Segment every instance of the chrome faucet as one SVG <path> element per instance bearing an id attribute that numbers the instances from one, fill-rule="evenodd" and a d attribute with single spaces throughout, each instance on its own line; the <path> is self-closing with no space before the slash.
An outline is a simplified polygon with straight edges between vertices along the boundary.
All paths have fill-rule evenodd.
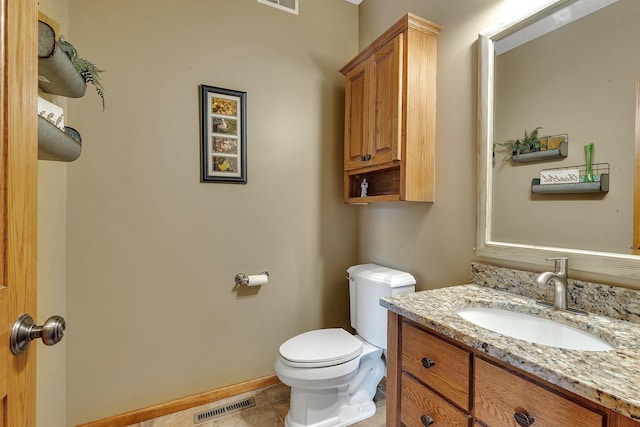
<path id="1" fill-rule="evenodd" d="M 555 261 L 555 272 L 544 272 L 537 276 L 534 281 L 538 285 L 547 285 L 549 284 L 554 285 L 554 307 L 558 309 L 567 310 L 567 271 L 568 257 L 552 257 L 546 259 Z"/>

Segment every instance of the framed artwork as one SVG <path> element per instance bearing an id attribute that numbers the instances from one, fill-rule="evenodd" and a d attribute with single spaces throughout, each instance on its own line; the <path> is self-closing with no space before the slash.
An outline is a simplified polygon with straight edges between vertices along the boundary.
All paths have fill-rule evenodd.
<path id="1" fill-rule="evenodd" d="M 246 92 L 237 91 L 204 85 L 200 85 L 201 141 L 201 182 L 242 183 L 247 184 L 246 126 Z"/>

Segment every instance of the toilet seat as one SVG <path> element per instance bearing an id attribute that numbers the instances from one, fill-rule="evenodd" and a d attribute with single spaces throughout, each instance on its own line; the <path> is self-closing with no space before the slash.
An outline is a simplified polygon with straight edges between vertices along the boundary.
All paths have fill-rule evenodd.
<path id="1" fill-rule="evenodd" d="M 338 365 L 348 362 L 358 357 L 362 353 L 363 345 L 362 341 L 343 329 L 339 328 L 332 328 L 309 331 L 291 338 L 281 345 L 279 350 L 282 363 L 292 367 L 308 368 L 317 367 L 317 368 Z"/>

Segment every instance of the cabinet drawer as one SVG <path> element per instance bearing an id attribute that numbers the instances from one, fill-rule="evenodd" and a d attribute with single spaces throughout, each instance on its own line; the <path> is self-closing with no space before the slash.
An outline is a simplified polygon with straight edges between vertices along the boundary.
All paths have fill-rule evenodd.
<path id="1" fill-rule="evenodd" d="M 525 412 L 535 420 L 535 427 L 579 426 L 584 427 L 603 427 L 603 415 L 586 408 L 568 399 L 505 370 L 481 359 L 476 358 L 475 365 L 475 412 L 476 418 L 491 427 L 513 426 L 518 427 L 514 417 L 515 412 Z"/>
<path id="2" fill-rule="evenodd" d="M 409 324 L 402 322 L 402 364 L 403 370 L 409 373 L 441 394 L 464 410 L 469 411 L 470 407 L 469 397 L 470 381 L 470 366 L 472 354 L 441 339 Z"/>
<path id="3" fill-rule="evenodd" d="M 403 373 L 401 381 L 401 422 L 408 427 L 423 427 L 426 425 L 433 427 L 469 427 L 470 423 L 470 417 L 453 406 L 421 384 L 404 374 Z M 433 420 L 433 424 L 428 424 L 426 416 Z"/>

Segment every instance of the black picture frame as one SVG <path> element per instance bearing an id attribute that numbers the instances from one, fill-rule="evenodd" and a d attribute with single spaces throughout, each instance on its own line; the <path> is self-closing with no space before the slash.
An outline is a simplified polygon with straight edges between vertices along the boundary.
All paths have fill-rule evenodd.
<path id="1" fill-rule="evenodd" d="M 200 90 L 201 164 L 201 183 L 232 183 L 247 184 L 246 108 L 246 92 L 221 88 L 202 84 Z"/>

